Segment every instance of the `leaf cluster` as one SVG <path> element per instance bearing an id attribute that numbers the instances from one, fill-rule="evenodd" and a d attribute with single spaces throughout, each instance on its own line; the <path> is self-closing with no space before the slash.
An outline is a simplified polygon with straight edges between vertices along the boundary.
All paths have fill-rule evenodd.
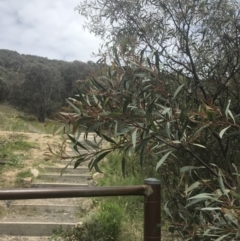
<path id="1" fill-rule="evenodd" d="M 102 77 L 92 77 L 89 91 L 85 93 L 79 91 L 75 97 L 68 100 L 72 110 L 71 116 L 73 124 L 73 134 L 68 134 L 75 156 L 67 157 L 63 154 L 61 158 L 69 158 L 75 162 L 75 168 L 82 162 L 90 159 L 89 167 L 101 172 L 97 164 L 105 157 L 116 150 L 122 154 L 122 174 L 126 175 L 126 167 L 134 154 L 137 159 L 141 168 L 140 171 L 148 175 L 149 166 L 155 167 L 155 171 L 150 173 L 161 178 L 164 184 L 164 199 L 170 200 L 174 197 L 175 201 L 171 201 L 171 213 L 174 209 L 172 204 L 181 203 L 186 207 L 188 195 L 182 198 L 182 192 L 186 191 L 186 186 L 197 185 L 198 181 L 204 188 L 199 193 L 206 193 L 207 197 L 219 188 L 218 178 L 221 171 L 223 177 L 220 185 L 226 186 L 230 191 L 239 186 L 237 175 L 232 175 L 234 167 L 239 168 L 238 160 L 239 156 L 238 151 L 239 125 L 236 113 L 230 109 L 233 102 L 227 102 L 223 110 L 218 102 L 210 104 L 196 98 L 194 94 L 188 92 L 187 83 L 179 83 L 177 75 L 163 71 L 157 72 L 156 63 L 150 65 L 147 60 L 142 62 L 130 60 L 127 66 L 110 67 L 104 79 L 109 80 L 103 85 L 101 81 Z M 185 166 L 191 166 L 194 171 L 191 177 L 187 171 L 183 175 L 181 169 Z M 231 204 L 232 200 L 217 207 L 222 209 Z M 94 142 L 89 141 L 88 135 L 94 135 Z M 196 206 L 194 206 L 188 213 L 192 213 Z M 195 236 L 203 233 L 194 232 Z M 188 235 L 194 235 L 189 230 Z M 201 224 L 198 221 L 196 228 Z M 171 83 L 170 87 L 165 83 Z M 179 196 L 181 200 L 175 200 Z M 210 209 L 204 209 L 204 213 Z M 209 190 L 210 185 L 214 187 Z M 183 221 L 185 217 L 179 222 Z"/>
<path id="2" fill-rule="evenodd" d="M 82 14 L 99 23 L 93 22 L 87 27 L 98 35 L 110 36 L 104 47 L 108 50 L 101 61 L 105 61 L 108 55 L 111 64 L 105 66 L 105 70 L 102 75 L 90 77 L 89 91 L 79 91 L 77 95 L 68 100 L 72 108 L 74 138 L 70 138 L 80 158 L 84 156 L 81 152 L 84 148 L 91 157 L 90 168 L 94 167 L 100 172 L 97 163 L 110 153 L 116 151 L 122 154 L 121 166 L 123 175 L 126 175 L 126 166 L 131 160 L 130 156 L 135 156 L 144 174 L 148 175 L 148 166 L 154 166 L 155 172 L 150 173 L 163 181 L 163 198 L 165 202 L 164 209 L 182 238 L 186 240 L 237 240 L 239 235 L 237 225 L 238 221 L 239 169 L 239 144 L 240 140 L 239 109 L 239 40 L 239 3 L 235 1 L 173 1 L 139 1 L 135 4 L 131 1 L 114 1 L 102 0 L 90 5 L 84 3 L 77 8 Z M 90 150 L 87 136 L 94 132 L 95 140 L 99 138 L 104 144 L 100 149 L 98 144 Z M 122 44 L 130 36 L 135 36 L 134 42 L 130 42 L 131 51 L 123 51 Z M 81 133 L 85 135 L 84 139 L 79 138 Z M 122 33 L 121 38 L 117 37 Z"/>

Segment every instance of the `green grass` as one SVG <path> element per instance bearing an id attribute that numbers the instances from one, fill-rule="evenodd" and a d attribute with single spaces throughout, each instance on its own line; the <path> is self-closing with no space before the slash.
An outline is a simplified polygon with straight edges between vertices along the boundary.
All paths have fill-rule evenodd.
<path id="1" fill-rule="evenodd" d="M 15 185 L 16 187 L 20 187 L 24 186 L 24 182 L 23 179 L 26 178 L 30 177 L 32 178 L 33 176 L 30 170 L 31 169 L 26 169 L 28 170 L 23 170 L 19 172 L 18 173 L 15 180 Z"/>
<path id="2" fill-rule="evenodd" d="M 100 168 L 104 173 L 104 178 L 98 181 L 100 186 L 104 186 L 125 185 L 136 185 L 143 184 L 144 176 L 139 173 L 141 172 L 135 172 L 133 169 L 133 165 L 136 164 L 135 169 L 139 169 L 137 166 L 136 162 L 133 157 L 127 162 L 126 169 L 126 175 L 124 178 L 121 172 L 121 169 L 122 157 L 116 152 L 112 153 L 110 153 L 107 157 L 107 159 L 100 162 L 99 166 Z"/>
<path id="3" fill-rule="evenodd" d="M 45 123 L 40 123 L 36 121 L 34 121 L 28 122 L 22 119 L 17 116 L 10 118 L 6 118 L 6 116 L 1 116 L 0 114 L 0 129 L 1 131 L 20 132 L 25 132 L 34 133 L 45 134 L 43 133 L 49 134 L 53 134 L 61 125 L 60 123 L 53 121 L 49 121 Z"/>
<path id="4" fill-rule="evenodd" d="M 137 241 L 141 240 L 143 233 L 143 197 L 120 196 L 118 197 L 96 198 L 95 201 L 100 206 L 105 204 L 108 205 L 114 204 L 118 206 L 123 210 L 124 218 L 122 229 L 120 236 L 120 240 L 133 241 Z M 133 175 L 134 170 L 132 165 L 136 163 L 134 159 L 129 160 L 128 164 L 126 167 L 126 175 L 125 179 L 121 173 L 121 156 L 117 153 L 112 153 L 107 156 L 107 160 L 102 161 L 99 165 L 100 169 L 104 172 L 104 178 L 98 180 L 98 186 L 120 186 L 139 185 L 143 184 L 144 180 L 144 176 L 137 172 Z"/>
<path id="5" fill-rule="evenodd" d="M 22 165 L 21 164 L 23 160 L 26 155 L 25 153 L 31 149 L 36 148 L 36 144 L 30 143 L 24 140 L 25 136 L 23 135 L 15 134 L 11 134 L 8 138 L 6 137 L 0 137 L 0 161 L 6 165 L 9 166 L 13 166 L 17 167 Z"/>
<path id="6" fill-rule="evenodd" d="M 25 140 L 26 138 L 27 137 L 22 134 L 13 133 L 5 137 L 0 137 L 0 186 L 3 187 L 8 187 L 13 185 L 14 181 L 9 182 L 8 178 L 5 176 L 7 171 L 8 172 L 13 172 L 11 173 L 17 172 L 24 167 L 23 161 L 29 157 L 28 152 L 33 148 L 37 148 L 36 144 L 32 143 L 30 143 Z"/>
<path id="7" fill-rule="evenodd" d="M 0 104 L 0 131 L 21 132 L 26 132 L 44 134 L 44 133 L 48 134 L 52 134 L 59 128 L 60 128 L 62 124 L 55 121 L 49 120 L 45 122 L 47 123 L 39 123 L 35 117 L 24 113 L 15 109 L 9 105 L 5 104 Z"/>
<path id="8" fill-rule="evenodd" d="M 23 170 L 18 173 L 16 177 L 18 179 L 27 178 L 28 177 L 32 177 L 32 175 L 30 169 L 26 169 L 28 170 Z"/>
<path id="9" fill-rule="evenodd" d="M 125 179 L 121 173 L 121 164 L 122 160 L 121 156 L 117 153 L 112 153 L 107 156 L 107 160 L 99 163 L 99 167 L 104 173 L 104 178 L 98 180 L 98 186 L 120 186 L 135 185 L 139 185 L 143 184 L 145 178 L 150 176 L 157 177 L 155 173 L 153 172 L 151 167 L 147 169 L 145 168 L 145 175 L 139 165 L 138 159 L 134 156 L 128 160 L 126 168 L 126 175 Z M 96 198 L 94 200 L 96 205 L 99 206 L 103 203 L 114 203 L 123 209 L 124 217 L 124 221 L 121 234 L 121 240 L 132 241 L 138 241 L 143 239 L 143 211 L 144 201 L 143 197 L 128 197 L 118 196 L 120 197 Z M 163 226 L 162 229 L 162 241 L 175 241 L 179 240 L 176 236 L 169 233 L 167 223 L 162 221 Z M 162 209 L 162 217 L 164 217 L 164 212 Z"/>

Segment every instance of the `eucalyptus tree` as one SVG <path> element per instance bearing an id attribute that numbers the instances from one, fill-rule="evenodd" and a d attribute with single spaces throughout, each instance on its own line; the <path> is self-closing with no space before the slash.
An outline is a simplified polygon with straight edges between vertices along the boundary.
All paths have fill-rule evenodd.
<path id="1" fill-rule="evenodd" d="M 239 115 L 239 64 L 240 4 L 233 0 L 194 1 L 184 0 L 157 1 L 151 0 L 138 1 L 124 0 L 119 1 L 100 0 L 91 2 L 85 1 L 75 9 L 88 19 L 85 25 L 90 31 L 102 37 L 105 41 L 103 48 L 103 60 L 110 60 L 112 64 L 110 70 L 127 74 L 133 66 L 136 80 L 142 77 L 151 79 L 149 84 L 157 86 L 154 94 L 158 94 L 158 83 L 162 86 L 160 90 L 165 92 L 166 103 L 161 103 L 165 106 L 172 102 L 172 96 L 181 91 L 185 93 L 180 102 L 174 104 L 174 109 L 187 112 L 192 108 L 204 110 L 212 119 L 225 112 L 227 117 L 235 121 L 233 115 Z M 137 95 L 139 89 L 132 85 L 132 89 Z M 123 105 L 124 98 L 121 94 L 121 99 L 118 104 Z M 150 105 L 151 101 L 146 101 L 145 106 Z M 144 70 L 145 76 L 138 73 Z M 223 155 L 227 154 L 222 149 Z M 189 104 L 193 103 L 190 109 Z M 107 74 L 111 76 L 111 71 Z"/>
<path id="2" fill-rule="evenodd" d="M 239 56 L 239 5 L 238 1 L 230 0 L 219 0 L 207 1 L 203 0 L 189 1 L 178 0 L 162 1 L 128 1 L 130 0 L 120 1 L 101 0 L 90 2 L 86 1 L 75 8 L 83 15 L 89 19 L 84 26 L 97 35 L 101 36 L 106 42 L 106 47 L 117 48 L 119 53 L 126 57 L 134 56 L 137 50 L 142 50 L 155 52 L 159 55 L 161 62 L 166 68 L 193 78 L 196 89 L 200 89 L 205 99 L 209 98 L 208 93 L 214 100 L 218 97 L 223 87 L 228 83 L 230 78 L 239 70 L 238 60 Z M 214 82 L 215 88 L 206 90 L 204 89 L 205 81 L 209 81 Z"/>
<path id="3" fill-rule="evenodd" d="M 85 1 L 75 9 L 88 18 L 85 27 L 106 41 L 99 53 L 102 57 L 99 62 L 104 68 L 109 67 L 104 75 L 91 75 L 90 80 L 90 91 L 79 91 L 78 95 L 67 100 L 74 112 L 70 115 L 62 113 L 73 126 L 74 134 L 68 133 L 75 155 L 69 158 L 75 159 L 75 167 L 87 159 L 91 160 L 89 167 L 100 171 L 98 163 L 112 151 L 119 151 L 122 155 L 122 171 L 124 175 L 133 154 L 137 156 L 141 172 L 147 174 L 151 173 L 163 180 L 165 204 L 164 208 L 173 225 L 171 231 L 178 230 L 181 237 L 185 240 L 208 240 L 215 236 L 219 240 L 239 240 L 237 204 L 239 184 L 239 145 L 240 141 L 239 110 L 239 58 L 240 4 L 233 0 L 171 0 L 167 1 L 157 0 L 121 0 L 117 1 L 99 0 L 90 2 Z M 93 132 L 109 144 L 102 148 L 97 138 L 91 143 L 87 138 L 89 132 Z M 86 137 L 83 141 L 79 141 L 77 136 L 84 132 Z M 85 153 L 81 154 L 81 149 L 86 149 Z M 155 166 L 155 174 L 152 170 L 151 166 Z"/>
<path id="4" fill-rule="evenodd" d="M 62 103 L 61 96 L 61 92 L 63 88 L 63 85 L 61 80 L 61 76 L 59 71 L 53 68 L 40 64 L 33 64 L 29 69 L 26 75 L 26 78 L 24 82 L 21 87 L 21 100 L 24 106 L 26 106 L 28 110 L 32 113 L 37 117 L 39 122 L 45 122 L 47 115 L 55 111 L 60 107 Z"/>

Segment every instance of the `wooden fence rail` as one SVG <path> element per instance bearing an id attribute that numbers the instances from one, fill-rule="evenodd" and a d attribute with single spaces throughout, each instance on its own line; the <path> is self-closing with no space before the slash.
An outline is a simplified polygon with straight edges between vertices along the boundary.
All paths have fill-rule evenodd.
<path id="1" fill-rule="evenodd" d="M 144 180 L 144 185 L 128 186 L 121 186 L 103 187 L 67 188 L 26 188 L 4 189 L 0 189 L 0 200 L 32 199 L 62 198 L 87 197 L 112 196 L 144 196 L 144 237 L 143 241 L 161 241 L 161 226 L 160 228 L 161 220 L 161 207 L 160 203 L 161 195 L 161 185 L 159 180 L 154 178 L 149 178 Z"/>

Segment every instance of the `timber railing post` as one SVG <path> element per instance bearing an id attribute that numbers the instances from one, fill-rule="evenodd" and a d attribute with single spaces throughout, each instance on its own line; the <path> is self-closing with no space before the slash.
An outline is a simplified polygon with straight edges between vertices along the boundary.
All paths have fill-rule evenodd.
<path id="1" fill-rule="evenodd" d="M 144 184 L 149 186 L 148 191 L 146 194 L 144 204 L 144 241 L 160 241 L 161 239 L 161 188 L 161 184 L 160 180 L 153 178 L 149 178 L 144 180 Z"/>

